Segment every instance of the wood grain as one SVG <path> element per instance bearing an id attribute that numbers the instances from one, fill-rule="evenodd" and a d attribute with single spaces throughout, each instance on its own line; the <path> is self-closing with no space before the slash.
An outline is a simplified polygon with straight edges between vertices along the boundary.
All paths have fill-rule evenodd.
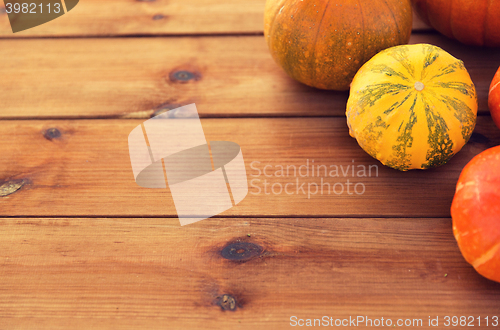
<path id="1" fill-rule="evenodd" d="M 365 153 L 349 135 L 344 118 L 284 118 L 203 119 L 202 124 L 208 141 L 233 141 L 241 146 L 250 187 L 248 195 L 240 204 L 225 212 L 221 216 L 306 216 L 447 217 L 458 177 L 463 167 L 473 156 L 489 147 L 500 144 L 500 132 L 489 117 L 480 117 L 473 137 L 460 153 L 444 166 L 433 170 L 401 172 L 385 167 Z M 143 120 L 61 120 L 57 121 L 0 121 L 0 181 L 23 180 L 24 185 L 14 193 L 0 199 L 0 216 L 177 216 L 169 190 L 141 188 L 135 183 L 131 168 L 127 136 Z M 49 128 L 56 128 L 61 136 L 50 140 L 43 135 Z M 329 183 L 331 187 L 325 186 L 321 193 L 322 183 Z M 352 173 L 353 163 L 357 170 Z"/>
<path id="2" fill-rule="evenodd" d="M 3 10 L 0 14 L 0 37 L 5 38 L 44 37 L 121 36 L 140 35 L 144 36 L 155 35 L 204 34 L 250 34 L 263 33 L 263 15 L 265 0 L 233 0 L 229 1 L 217 0 L 158 0 L 152 1 L 130 0 L 86 0 L 79 2 L 75 8 L 60 18 L 34 28 L 13 34 L 7 16 Z"/>
<path id="3" fill-rule="evenodd" d="M 36 28 L 12 35 L 5 12 L 0 9 L 0 182 L 0 329 L 289 329 L 291 315 L 303 319 L 365 317 L 373 319 L 422 319 L 422 328 L 427 328 L 429 317 L 438 318 L 443 329 L 445 316 L 500 317 L 500 284 L 486 280 L 464 261 L 453 237 L 449 209 L 460 170 L 475 154 L 500 143 L 500 133 L 487 114 L 487 91 L 500 57 L 500 51 L 468 47 L 440 36 L 416 18 L 411 43 L 432 43 L 464 61 L 479 92 L 480 118 L 470 142 L 447 164 L 437 169 L 402 173 L 385 167 L 367 155 L 348 134 L 344 114 L 348 94 L 316 90 L 293 81 L 272 61 L 262 36 L 264 0 L 106 0 L 84 0 L 67 15 Z M 169 189 L 143 189 L 134 182 L 127 145 L 128 133 L 147 118 L 188 103 L 197 103 L 207 139 L 233 141 L 241 146 L 251 190 L 241 203 L 220 215 L 181 228 Z M 264 168 L 277 170 L 279 165 L 300 169 L 313 164 L 340 167 L 339 177 L 293 175 L 266 177 Z M 307 196 L 307 184 L 321 184 L 321 178 L 332 185 L 363 184 L 364 193 L 318 193 Z M 377 166 L 377 175 L 362 178 L 346 169 L 352 166 Z M 292 195 L 271 189 L 292 184 Z"/>
<path id="4" fill-rule="evenodd" d="M 37 27 L 13 34 L 3 6 L 0 5 L 0 38 L 51 37 L 134 36 L 204 34 L 263 34 L 263 21 L 265 0 L 233 0 L 229 1 L 219 0 L 161 0 L 149 1 L 109 0 L 105 1 L 95 0 L 81 1 L 72 11 L 57 19 Z M 414 15 L 414 31 L 426 31 L 430 29 Z"/>
<path id="5" fill-rule="evenodd" d="M 0 219 L 1 238 L 0 243 L 0 317 L 4 329 L 41 327 L 53 329 L 84 328 L 105 329 L 188 329 L 218 329 L 225 328 L 248 329 L 289 329 L 291 316 L 305 319 L 329 316 L 335 319 L 362 316 L 374 319 L 422 319 L 425 329 L 429 316 L 438 317 L 442 325 L 446 315 L 498 316 L 500 312 L 500 284 L 482 278 L 463 259 L 453 237 L 450 219 L 368 219 L 226 219 L 214 218 L 180 228 L 176 219 L 160 218 L 100 219 L 68 218 Z M 221 256 L 221 250 L 236 242 L 254 243 L 262 248 L 261 253 L 243 261 L 228 260 Z M 226 294 L 235 298 L 235 310 L 222 310 L 217 301 Z"/>
<path id="6" fill-rule="evenodd" d="M 344 116 L 348 93 L 322 91 L 305 86 L 289 78 L 272 60 L 263 37 L 259 36 L 241 37 L 166 38 L 68 39 L 0 40 L 0 56 L 4 64 L 0 67 L 0 98 L 2 102 L 1 118 L 149 118 L 159 109 L 172 108 L 191 103 L 197 103 L 202 117 L 305 116 Z M 499 50 L 489 50 L 467 47 L 436 34 L 412 36 L 411 43 L 429 43 L 437 45 L 464 61 L 478 90 L 480 113 L 488 113 L 487 98 L 490 82 L 498 67 Z M 179 71 L 189 71 L 193 78 L 185 81 L 174 78 Z"/>

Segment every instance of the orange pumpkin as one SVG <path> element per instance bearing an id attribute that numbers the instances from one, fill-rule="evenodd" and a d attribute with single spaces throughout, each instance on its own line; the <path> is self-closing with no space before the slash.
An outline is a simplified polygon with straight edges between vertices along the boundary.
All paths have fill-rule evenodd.
<path id="1" fill-rule="evenodd" d="M 446 36 L 457 40 L 463 43 L 470 45 L 500 47 L 500 0 L 412 0 L 415 10 L 422 20 Z"/>
<path id="2" fill-rule="evenodd" d="M 500 282 L 500 171 L 500 145 L 484 151 L 472 159 L 464 168 L 459 178 L 451 209 L 451 213 L 453 221 L 453 231 L 463 256 L 480 274 L 489 279 Z"/>
<path id="3" fill-rule="evenodd" d="M 489 96 L 488 103 L 491 115 L 497 127 L 500 128 L 500 66 L 494 77 L 490 86 Z"/>
<path id="4" fill-rule="evenodd" d="M 410 0 L 267 0 L 265 10 L 265 21 L 264 34 L 271 53 L 276 62 L 293 78 L 307 85 L 321 89 L 338 90 L 347 90 L 357 70 L 367 61 L 381 50 L 394 46 L 408 43 L 412 26 L 412 10 Z"/>

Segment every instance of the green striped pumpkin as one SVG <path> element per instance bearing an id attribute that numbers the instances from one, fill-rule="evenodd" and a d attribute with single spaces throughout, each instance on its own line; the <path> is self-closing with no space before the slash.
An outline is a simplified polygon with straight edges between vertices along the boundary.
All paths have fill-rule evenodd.
<path id="1" fill-rule="evenodd" d="M 352 84 L 346 114 L 350 134 L 368 154 L 377 159 L 383 164 L 402 171 L 413 169 L 426 169 L 443 165 L 467 143 L 475 127 L 478 107 L 476 89 L 463 63 L 438 47 L 426 44 L 418 44 L 392 47 L 381 52 L 365 63 L 355 76 Z"/>

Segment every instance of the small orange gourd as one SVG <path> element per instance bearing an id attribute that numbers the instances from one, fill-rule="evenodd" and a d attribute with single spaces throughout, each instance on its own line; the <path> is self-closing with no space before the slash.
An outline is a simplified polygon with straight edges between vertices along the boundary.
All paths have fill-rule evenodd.
<path id="1" fill-rule="evenodd" d="M 491 115 L 493 120 L 498 128 L 500 128 L 500 67 L 499 67 L 491 83 L 489 93 L 488 104 Z"/>
<path id="2" fill-rule="evenodd" d="M 469 45 L 500 47 L 500 0 L 411 0 L 418 14 L 422 20 L 446 36 L 452 38 Z"/>
<path id="3" fill-rule="evenodd" d="M 410 0 L 267 0 L 265 10 L 265 21 L 264 32 L 266 40 L 273 58 L 291 77 L 307 85 L 321 89 L 336 90 L 347 90 L 356 72 L 364 63 L 381 50 L 397 45 L 408 43 L 412 27 L 412 10 Z"/>
<path id="4" fill-rule="evenodd" d="M 480 274 L 489 279 L 500 282 L 500 158 L 500 145 L 486 150 L 473 158 L 463 169 L 457 183 L 455 195 L 451 207 L 451 214 L 453 222 L 453 232 L 463 256 Z"/>

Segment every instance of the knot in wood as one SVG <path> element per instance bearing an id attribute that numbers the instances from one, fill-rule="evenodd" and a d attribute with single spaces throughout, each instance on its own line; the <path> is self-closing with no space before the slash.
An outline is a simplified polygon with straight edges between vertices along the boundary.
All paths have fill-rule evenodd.
<path id="1" fill-rule="evenodd" d="M 234 242 L 236 243 L 231 243 L 224 247 L 221 252 L 221 256 L 229 260 L 238 261 L 245 261 L 260 255 L 263 250 L 261 246 L 252 243 L 246 242 Z"/>

